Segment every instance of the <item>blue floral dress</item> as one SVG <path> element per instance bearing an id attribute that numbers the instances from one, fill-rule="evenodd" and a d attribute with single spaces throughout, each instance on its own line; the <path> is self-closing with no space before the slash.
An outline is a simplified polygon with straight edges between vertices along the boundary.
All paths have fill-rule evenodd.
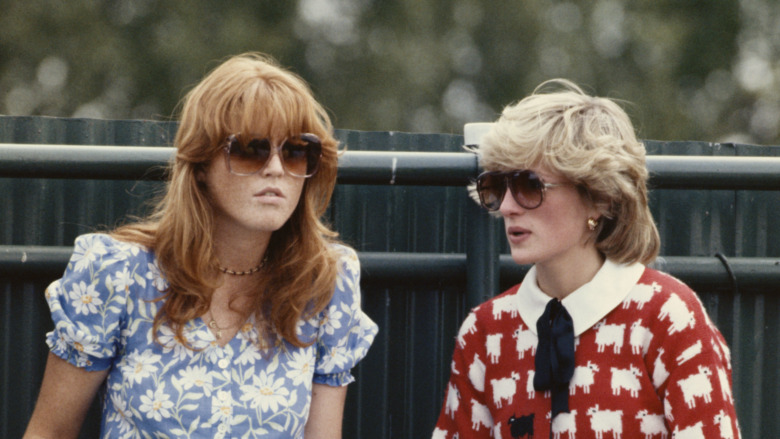
<path id="1" fill-rule="evenodd" d="M 157 344 L 152 337 L 152 322 L 162 302 L 156 300 L 167 285 L 161 274 L 154 254 L 142 246 L 118 241 L 104 234 L 87 234 L 77 238 L 74 251 L 63 278 L 52 283 L 45 292 L 54 323 L 54 330 L 47 334 L 47 343 L 54 354 L 79 367 L 92 371 L 109 369 L 102 415 L 102 436 L 106 438 L 222 438 L 301 438 L 310 407 L 312 382 L 341 387 L 353 381 L 350 369 L 365 356 L 378 330 L 377 325 L 360 309 L 359 264 L 355 251 L 340 245 L 340 272 L 331 303 L 315 318 L 298 322 L 298 333 L 301 340 L 316 340 L 310 347 L 298 348 L 283 341 L 267 351 L 258 348 L 258 333 L 251 318 L 228 344 L 220 347 L 204 321 L 198 318 L 187 323 L 182 334 L 195 350 L 187 348 L 168 326 L 161 327 Z"/>

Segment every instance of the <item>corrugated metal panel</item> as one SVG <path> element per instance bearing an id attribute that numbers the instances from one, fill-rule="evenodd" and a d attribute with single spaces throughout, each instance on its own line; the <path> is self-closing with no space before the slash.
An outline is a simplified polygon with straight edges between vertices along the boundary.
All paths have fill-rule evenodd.
<path id="1" fill-rule="evenodd" d="M 345 437 L 410 438 L 429 437 L 443 397 L 455 335 L 468 303 L 462 279 L 431 277 L 426 280 L 379 277 L 364 272 L 364 307 L 382 330 L 367 358 L 357 367 L 358 382 L 350 386 L 344 425 Z M 469 220 L 473 208 L 462 187 L 339 185 L 328 216 L 343 238 L 361 252 L 464 253 L 475 227 Z M 710 256 L 719 251 L 729 257 L 780 257 L 780 191 L 686 190 L 663 189 L 653 193 L 652 208 L 661 230 L 664 256 Z M 74 236 L 101 226 L 110 226 L 129 213 L 141 213 L 150 194 L 160 188 L 160 183 L 144 182 L 0 178 L 0 245 L 71 245 Z M 744 437 L 780 437 L 780 422 L 773 414 L 779 391 L 777 362 L 780 351 L 780 298 L 776 287 L 732 289 L 729 283 L 699 290 L 705 304 L 731 344 L 735 367 L 735 391 Z M 5 278 L 0 285 L 1 352 L 0 437 L 19 437 L 32 409 L 47 352 L 42 335 L 52 326 L 41 293 L 51 279 L 41 279 L 31 282 Z M 0 143 L 53 143 L 123 145 L 168 145 L 175 129 L 174 123 L 0 117 Z M 337 133 L 351 150 L 461 152 L 462 136 L 341 131 Z M 780 148 L 686 142 L 648 142 L 651 154 L 688 155 L 757 155 L 780 156 Z M 493 232 L 496 245 L 507 253 L 500 226 Z M 96 437 L 96 423 L 88 424 L 82 437 Z"/>
<path id="2" fill-rule="evenodd" d="M 98 227 L 107 227 L 124 218 L 126 214 L 142 214 L 150 194 L 162 187 L 162 183 L 150 182 L 0 178 L 0 244 L 9 244 L 72 246 L 74 237 Z M 2 279 L 0 315 L 3 330 L 0 336 L 0 384 L 0 438 L 21 437 L 34 405 L 43 372 L 47 350 L 42 337 L 52 326 L 42 294 L 52 277 L 33 282 L 25 282 Z M 101 144 L 112 145 L 165 145 L 170 143 L 176 127 L 173 123 L 68 119 L 37 117 L 0 117 L 0 141 L 7 143 Z M 93 405 L 82 433 L 81 438 L 97 437 L 99 429 L 97 405 Z"/>

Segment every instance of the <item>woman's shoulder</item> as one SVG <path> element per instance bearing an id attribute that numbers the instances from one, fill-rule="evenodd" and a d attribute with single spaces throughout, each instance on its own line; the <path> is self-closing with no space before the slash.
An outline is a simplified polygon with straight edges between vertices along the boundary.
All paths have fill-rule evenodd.
<path id="1" fill-rule="evenodd" d="M 518 297 L 518 291 L 521 284 L 517 284 L 475 307 L 472 310 L 478 319 L 487 318 L 492 318 L 495 314 L 504 310 L 509 313 L 515 314 L 519 308 Z"/>
<path id="2" fill-rule="evenodd" d="M 328 248 L 336 254 L 341 258 L 352 258 L 357 259 L 357 252 L 351 247 L 343 243 L 339 242 L 328 243 Z"/>
<path id="3" fill-rule="evenodd" d="M 664 302 L 675 296 L 686 302 L 692 301 L 698 302 L 698 296 L 689 286 L 679 279 L 665 272 L 649 267 L 647 267 L 635 286 L 629 294 L 627 300 L 638 300 L 651 297 L 658 302 Z"/>
<path id="4" fill-rule="evenodd" d="M 122 241 L 104 233 L 91 233 L 78 236 L 75 240 L 73 252 L 62 281 L 88 281 L 93 284 L 103 277 L 111 277 L 107 281 L 116 283 L 120 279 L 136 282 L 142 286 L 146 286 L 146 280 L 150 278 L 157 287 L 161 287 L 160 274 L 153 252 L 138 243 Z"/>
<path id="5" fill-rule="evenodd" d="M 356 251 L 347 245 L 342 243 L 330 243 L 328 248 L 333 256 L 337 261 L 340 275 L 342 276 L 346 275 L 354 277 L 359 277 L 360 273 L 360 262 Z"/>
<path id="6" fill-rule="evenodd" d="M 107 233 L 96 232 L 79 235 L 74 239 L 74 251 L 80 251 L 84 250 L 99 255 L 114 253 L 121 255 L 133 256 L 143 253 L 150 253 L 149 249 L 138 243 L 120 240 Z"/>
<path id="7" fill-rule="evenodd" d="M 651 268 L 646 268 L 644 273 L 623 303 L 623 308 L 633 312 L 634 316 L 643 315 L 648 317 L 648 322 L 652 318 L 656 323 L 670 325 L 668 331 L 670 335 L 688 328 L 692 329 L 699 326 L 697 322 L 706 322 L 708 326 L 713 326 L 703 303 L 695 291 L 682 281 L 667 273 Z"/>
<path id="8" fill-rule="evenodd" d="M 488 332 L 511 332 L 521 326 L 523 322 L 522 318 L 519 313 L 519 299 L 517 295 L 520 283 L 484 302 L 471 309 L 462 323 L 458 335 L 458 339 L 462 344 L 465 343 L 464 337 L 468 334 L 472 334 L 479 338 L 484 338 Z"/>

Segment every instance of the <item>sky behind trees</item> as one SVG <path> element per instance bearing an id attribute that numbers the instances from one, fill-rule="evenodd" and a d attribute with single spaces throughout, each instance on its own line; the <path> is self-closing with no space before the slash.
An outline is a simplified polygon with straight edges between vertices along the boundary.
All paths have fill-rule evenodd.
<path id="1" fill-rule="evenodd" d="M 561 77 L 573 80 L 589 92 L 622 100 L 643 138 L 661 140 L 695 140 L 780 145 L 780 2 L 773 0 L 601 0 L 589 2 L 540 0 L 237 0 L 230 1 L 182 0 L 0 0 L 0 114 L 167 120 L 175 118 L 175 108 L 183 94 L 207 72 L 227 56 L 247 51 L 266 52 L 309 82 L 319 100 L 330 110 L 337 128 L 362 130 L 461 133 L 465 122 L 494 120 L 504 106 L 525 96 L 546 79 Z"/>

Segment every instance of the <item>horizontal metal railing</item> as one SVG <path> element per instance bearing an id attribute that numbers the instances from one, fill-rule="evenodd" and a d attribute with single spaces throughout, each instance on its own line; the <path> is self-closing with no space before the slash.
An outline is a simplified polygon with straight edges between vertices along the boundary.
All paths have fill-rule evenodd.
<path id="1" fill-rule="evenodd" d="M 174 153 L 174 147 L 131 147 L 0 143 L 0 177 L 96 179 L 117 180 L 155 180 L 164 178 L 164 169 Z M 459 153 L 368 151 L 345 151 L 339 161 L 339 182 L 345 184 L 449 185 L 454 186 L 467 184 L 477 175 L 479 168 L 475 155 L 467 152 Z M 659 189 L 689 189 L 780 190 L 780 157 L 734 156 L 665 156 L 649 155 L 646 161 L 651 177 L 651 187 Z"/>
<path id="2" fill-rule="evenodd" d="M 1 143 L 0 148 L 0 178 L 45 178 L 131 180 L 154 180 L 164 178 L 165 167 L 174 154 L 174 149 L 169 147 L 139 147 L 27 144 L 13 144 Z M 476 155 L 470 153 L 367 151 L 347 151 L 340 157 L 338 179 L 341 184 L 462 186 L 473 180 L 479 171 Z M 658 189 L 681 189 L 780 190 L 780 157 L 690 156 L 647 156 L 651 187 Z M 498 268 L 502 280 L 519 281 L 527 267 L 518 267 L 503 255 L 497 264 L 480 265 L 483 254 L 473 255 L 470 261 L 462 254 L 384 253 L 361 253 L 364 275 L 374 279 L 401 275 L 422 280 L 427 278 L 463 280 L 471 276 L 470 282 L 479 282 L 474 273 L 489 276 Z M 732 276 L 743 286 L 780 284 L 780 260 L 768 258 L 732 258 L 724 267 L 724 260 L 713 257 L 670 257 L 660 259 L 664 270 L 693 284 L 723 285 Z M 0 273 L 25 278 L 43 273 L 57 274 L 62 272 L 72 249 L 67 247 L 14 246 L 0 245 Z M 481 285 L 471 284 L 470 289 L 476 290 L 495 289 L 498 280 L 494 278 Z M 473 296 L 468 302 L 480 303 L 483 297 Z"/>
<path id="3" fill-rule="evenodd" d="M 732 282 L 736 279 L 739 286 L 748 289 L 771 285 L 780 285 L 780 258 L 729 258 L 725 263 L 730 268 L 726 271 L 723 259 L 712 257 L 662 257 L 653 265 L 674 276 L 685 279 L 695 286 L 733 288 Z M 392 257 L 380 252 L 360 252 L 361 267 L 367 278 L 376 281 L 397 279 L 400 272 L 406 280 L 416 282 L 432 282 L 446 284 L 463 284 L 468 276 L 466 255 L 458 254 L 393 252 Z M 71 246 L 29 246 L 7 245 L 0 247 L 0 276 L 13 276 L 19 278 L 30 278 L 36 276 L 61 274 L 73 251 Z M 507 254 L 500 257 L 500 276 L 505 283 L 512 284 L 519 283 L 529 267 L 516 265 Z"/>

